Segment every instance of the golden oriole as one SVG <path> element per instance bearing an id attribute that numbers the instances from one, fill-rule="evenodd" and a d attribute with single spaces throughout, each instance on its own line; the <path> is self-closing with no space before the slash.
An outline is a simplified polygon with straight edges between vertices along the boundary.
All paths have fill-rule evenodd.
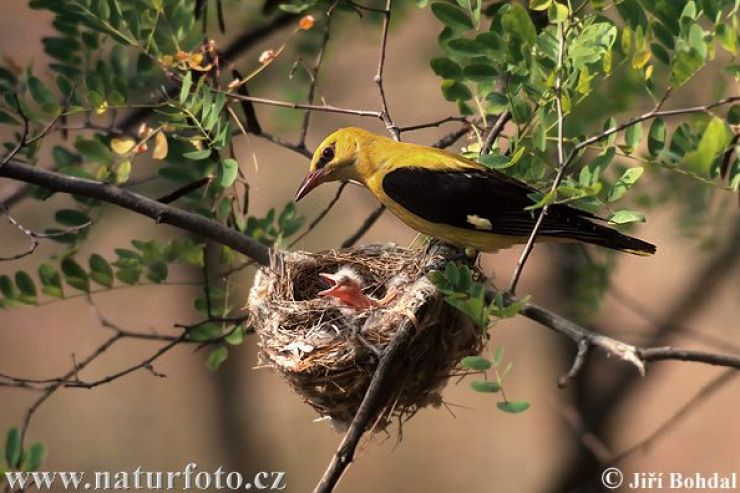
<path id="1" fill-rule="evenodd" d="M 464 157 L 439 149 L 396 141 L 359 128 L 343 128 L 328 136 L 316 149 L 307 174 L 296 195 L 296 202 L 317 186 L 328 181 L 348 180 L 364 185 L 384 205 L 410 227 L 420 232 L 455 245 L 486 251 L 494 251 L 527 242 L 540 211 L 524 209 L 534 204 L 528 195 L 538 191 L 525 183 L 483 166 Z M 540 240 L 566 239 L 580 241 L 640 255 L 651 255 L 656 246 L 595 222 L 601 219 L 592 214 L 563 204 L 552 204 L 539 229 Z"/>

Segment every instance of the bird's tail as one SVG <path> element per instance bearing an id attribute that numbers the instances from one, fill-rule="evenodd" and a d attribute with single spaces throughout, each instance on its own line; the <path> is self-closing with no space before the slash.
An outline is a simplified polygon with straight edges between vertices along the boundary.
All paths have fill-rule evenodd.
<path id="1" fill-rule="evenodd" d="M 570 239 L 582 241 L 612 249 L 643 256 L 653 255 L 656 251 L 656 246 L 640 239 L 626 235 L 612 228 L 608 227 L 588 221 L 589 225 L 587 228 L 567 232 L 564 236 Z"/>

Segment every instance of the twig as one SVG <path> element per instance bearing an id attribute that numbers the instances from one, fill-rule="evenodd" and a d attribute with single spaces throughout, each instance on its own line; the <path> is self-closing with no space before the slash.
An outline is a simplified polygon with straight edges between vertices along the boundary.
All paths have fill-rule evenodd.
<path id="1" fill-rule="evenodd" d="M 355 233 L 354 233 L 341 244 L 341 248 L 348 248 L 355 245 L 367 232 L 374 224 L 385 210 L 385 205 L 381 205 L 373 211 L 365 220 Z"/>
<path id="2" fill-rule="evenodd" d="M 214 90 L 214 92 L 221 93 L 231 100 L 240 101 L 250 101 L 255 103 L 288 108 L 315 111 L 337 113 L 348 114 L 363 117 L 383 118 L 381 112 L 370 110 L 362 110 L 326 105 L 305 104 L 252 96 L 245 96 L 220 90 Z"/>
<path id="3" fill-rule="evenodd" d="M 222 52 L 221 58 L 228 61 L 232 61 L 237 57 L 253 48 L 255 44 L 261 41 L 278 30 L 288 25 L 296 19 L 295 14 L 283 14 L 276 17 L 266 24 L 253 30 L 246 31 L 235 38 Z M 133 129 L 151 113 L 151 107 L 143 107 L 135 110 L 128 114 L 120 123 L 120 128 L 127 130 Z M 163 101 L 163 99 L 158 99 L 153 102 L 151 106 L 155 106 Z M 175 89 L 175 86 L 169 86 L 166 91 L 171 92 Z"/>
<path id="4" fill-rule="evenodd" d="M 401 133 L 423 129 L 434 127 L 438 127 L 446 123 L 453 122 L 467 122 L 467 118 L 460 116 L 449 116 L 444 118 L 443 118 L 430 122 L 407 126 L 398 128 L 399 132 Z"/>
<path id="5" fill-rule="evenodd" d="M 46 233 L 38 233 L 31 230 L 24 226 L 16 220 L 4 206 L 0 204 L 0 213 L 5 214 L 9 222 L 24 234 L 27 238 L 29 242 L 28 248 L 23 252 L 6 257 L 0 256 L 0 261 L 11 261 L 21 259 L 34 253 L 40 244 L 39 239 L 59 237 L 65 235 L 79 231 L 93 224 L 89 221 L 84 224 L 67 228 L 63 230 Z"/>
<path id="6" fill-rule="evenodd" d="M 63 382 L 64 387 L 74 387 L 90 389 L 101 385 L 109 383 L 136 371 L 140 369 L 148 369 L 151 371 L 151 364 L 161 356 L 185 340 L 187 336 L 187 332 L 184 333 L 161 347 L 149 357 L 137 364 L 118 372 L 112 374 L 100 379 L 92 381 L 85 381 L 75 380 Z M 155 373 L 156 377 L 160 375 Z"/>
<path id="7" fill-rule="evenodd" d="M 217 222 L 198 215 L 172 207 L 131 191 L 125 190 L 113 185 L 65 175 L 24 164 L 11 160 L 0 171 L 1 176 L 39 185 L 53 191 L 73 194 L 93 198 L 125 208 L 154 219 L 158 223 L 168 224 L 197 233 L 205 238 L 211 239 L 232 248 L 264 265 L 269 264 L 269 248 L 250 238 Z"/>
<path id="8" fill-rule="evenodd" d="M 565 161 L 563 132 L 564 122 L 562 99 L 562 80 L 563 60 L 565 48 L 565 35 L 563 23 L 558 23 L 558 47 L 556 67 L 556 77 L 554 87 L 555 98 L 557 114 L 557 142 L 558 170 L 551 187 L 551 193 L 556 191 L 564 175 L 567 164 Z M 533 248 L 539 230 L 549 209 L 550 204 L 547 202 L 541 210 L 515 268 L 509 287 L 509 292 L 515 294 L 516 288 L 522 272 L 528 258 Z M 484 150 L 489 148 L 484 146 Z"/>
<path id="9" fill-rule="evenodd" d="M 301 240 L 311 233 L 326 216 L 331 210 L 340 198 L 343 191 L 348 183 L 347 181 L 341 183 L 337 190 L 335 195 L 329 203 L 309 225 L 306 230 L 294 239 L 289 245 L 289 247 L 293 247 Z"/>
<path id="10" fill-rule="evenodd" d="M 443 149 L 445 149 L 451 146 L 461 138 L 468 134 L 471 128 L 467 125 L 455 131 L 448 134 L 432 144 L 432 147 Z"/>
<path id="11" fill-rule="evenodd" d="M 212 176 L 207 176 L 187 184 L 166 195 L 156 199 L 159 202 L 165 204 L 169 204 L 211 182 L 213 178 Z"/>
<path id="12" fill-rule="evenodd" d="M 491 152 L 493 144 L 504 128 L 506 124 L 512 117 L 512 113 L 507 110 L 500 114 L 496 121 L 486 136 L 481 151 L 482 154 L 487 154 Z"/>
<path id="13" fill-rule="evenodd" d="M 700 404 L 706 402 L 709 396 L 713 394 L 740 375 L 736 370 L 731 369 L 722 373 L 704 386 L 687 402 L 676 412 L 649 435 L 644 439 L 609 459 L 607 463 L 616 464 L 621 462 L 638 451 L 643 450 L 651 445 L 662 436 L 666 434 L 669 430 L 689 414 L 691 410 Z"/>
<path id="14" fill-rule="evenodd" d="M 24 113 L 17 94 L 13 94 L 16 105 L 17 112 L 21 118 L 23 123 L 23 129 L 18 142 L 14 148 L 0 161 L 0 169 L 8 162 L 15 157 L 20 150 L 27 145 L 27 138 L 29 131 L 29 120 Z"/>
<path id="15" fill-rule="evenodd" d="M 330 33 L 332 16 L 332 12 L 328 10 L 324 32 L 320 47 L 313 67 L 310 71 L 310 78 L 308 94 L 306 100 L 308 104 L 313 104 L 314 100 L 315 92 L 319 74 L 324 57 L 327 45 L 330 39 Z M 298 146 L 305 149 L 306 139 L 312 111 L 307 111 L 304 115 L 300 133 L 299 142 Z"/>
<path id="16" fill-rule="evenodd" d="M 409 291 L 420 294 L 414 300 L 413 305 L 403 312 L 397 312 L 399 330 L 385 349 L 381 357 L 361 403 L 341 443 L 313 493 L 329 493 L 333 491 L 344 473 L 353 460 L 355 452 L 361 438 L 377 417 L 384 403 L 393 398 L 391 391 L 392 382 L 398 362 L 407 355 L 405 350 L 416 333 L 415 320 L 410 319 L 405 313 L 414 311 L 415 307 L 422 305 L 431 296 L 435 296 L 436 290 L 427 277 L 421 277 Z M 435 261 L 432 254 L 430 261 Z"/>
<path id="17" fill-rule="evenodd" d="M 386 0 L 385 10 L 381 13 L 383 16 L 382 34 L 379 52 L 377 72 L 374 79 L 378 87 L 382 110 L 380 114 L 381 120 L 385 123 L 386 127 L 396 141 L 400 141 L 400 132 L 398 127 L 390 116 L 384 86 L 383 76 L 386 56 L 386 52 L 389 27 L 391 16 L 391 9 L 393 4 L 393 0 Z"/>

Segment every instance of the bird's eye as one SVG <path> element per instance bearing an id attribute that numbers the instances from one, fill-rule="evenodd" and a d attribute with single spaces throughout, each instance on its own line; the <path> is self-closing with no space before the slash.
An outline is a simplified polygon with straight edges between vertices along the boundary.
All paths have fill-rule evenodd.
<path id="1" fill-rule="evenodd" d="M 321 168 L 323 167 L 334 159 L 335 153 L 333 145 L 327 147 L 323 150 L 320 158 L 317 164 L 317 167 Z"/>

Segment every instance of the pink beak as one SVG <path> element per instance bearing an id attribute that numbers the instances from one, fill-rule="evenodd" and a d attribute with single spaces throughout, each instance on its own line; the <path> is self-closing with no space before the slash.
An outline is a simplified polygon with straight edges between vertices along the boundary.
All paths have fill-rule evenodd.
<path id="1" fill-rule="evenodd" d="M 297 202 L 300 200 L 312 190 L 322 183 L 324 178 L 324 174 L 323 170 L 316 170 L 308 173 L 304 179 L 297 192 L 294 200 Z"/>

